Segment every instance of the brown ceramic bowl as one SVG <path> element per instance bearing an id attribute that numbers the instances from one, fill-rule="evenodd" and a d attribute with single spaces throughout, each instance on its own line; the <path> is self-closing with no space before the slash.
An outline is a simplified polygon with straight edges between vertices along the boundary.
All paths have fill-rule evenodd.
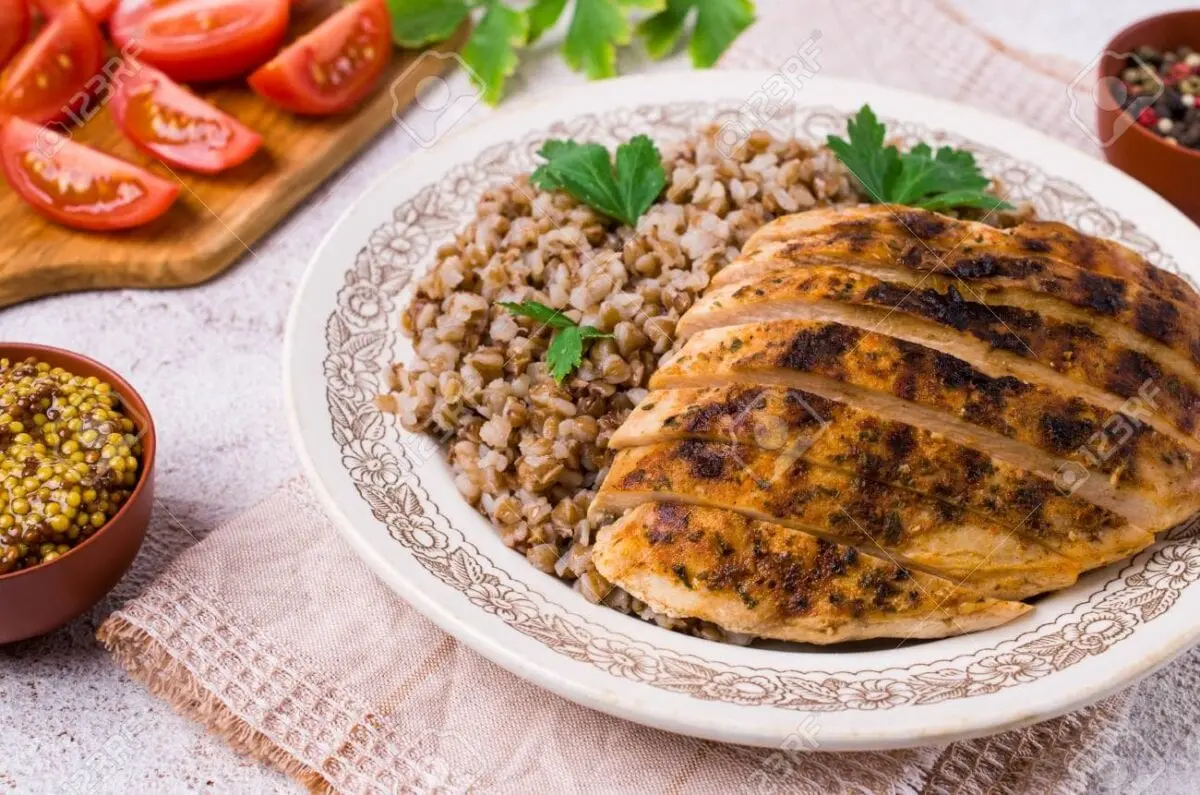
<path id="1" fill-rule="evenodd" d="M 109 383 L 122 399 L 124 408 L 137 427 L 142 439 L 143 455 L 140 479 L 129 499 L 112 519 L 87 540 L 51 563 L 0 576 L 0 644 L 31 638 L 57 629 L 85 612 L 108 593 L 128 569 L 142 544 L 148 525 L 152 506 L 156 439 L 154 425 L 144 401 L 127 381 L 111 370 L 89 358 L 60 349 L 36 345 L 0 343 L 0 358 L 22 360 L 31 356 L 79 375 L 96 377 Z"/>
<path id="2" fill-rule="evenodd" d="M 1121 31 L 1108 45 L 1100 62 L 1096 100 L 1099 137 L 1108 161 L 1156 191 L 1195 221 L 1200 222 L 1200 151 L 1172 144 L 1138 124 L 1120 109 L 1120 102 L 1113 93 L 1120 85 L 1119 75 L 1124 65 L 1124 57 L 1140 46 L 1151 46 L 1164 51 L 1186 45 L 1200 51 L 1200 8 L 1163 14 L 1142 20 Z"/>

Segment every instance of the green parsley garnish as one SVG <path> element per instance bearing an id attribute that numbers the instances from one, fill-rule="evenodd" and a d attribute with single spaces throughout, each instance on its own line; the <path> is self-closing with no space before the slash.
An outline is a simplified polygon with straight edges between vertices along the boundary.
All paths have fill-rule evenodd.
<path id="1" fill-rule="evenodd" d="M 464 62 L 470 65 L 485 102 L 494 105 L 499 102 L 506 79 L 513 74 L 518 64 L 516 48 L 523 46 L 530 35 L 531 19 L 527 14 L 507 7 L 498 3 L 487 4 L 484 14 L 461 53 Z"/>
<path id="2" fill-rule="evenodd" d="M 400 47 L 415 48 L 446 40 L 471 17 L 479 18 L 461 55 L 485 101 L 495 105 L 503 95 L 506 81 L 517 66 L 520 52 L 536 42 L 564 16 L 569 18 L 560 52 L 569 66 L 593 79 L 613 77 L 617 71 L 617 50 L 634 42 L 635 18 L 650 13 L 635 29 L 652 58 L 659 59 L 673 52 L 685 35 L 690 17 L 695 16 L 694 30 L 687 49 L 696 68 L 710 67 L 742 31 L 754 20 L 754 0 L 531 0 L 387 0 L 394 40 Z"/>
<path id="3" fill-rule="evenodd" d="M 639 23 L 638 30 L 652 58 L 660 59 L 674 51 L 682 35 L 689 16 L 695 8 L 696 14 L 694 33 L 687 47 L 694 66 L 710 68 L 732 43 L 755 19 L 755 4 L 749 0 L 667 0 L 665 8 L 661 12 Z"/>
<path id="4" fill-rule="evenodd" d="M 884 146 L 886 127 L 880 123 L 869 105 L 864 105 L 853 120 L 848 123 L 848 141 L 833 135 L 827 137 L 828 145 L 864 187 L 873 203 L 892 203 L 932 210 L 971 207 L 989 210 L 1012 209 L 1012 205 L 986 192 L 991 180 L 982 174 L 970 152 L 942 146 L 935 152 L 924 142 L 903 153 L 892 145 Z"/>
<path id="5" fill-rule="evenodd" d="M 559 311 L 535 301 L 524 301 L 519 303 L 501 302 L 501 306 L 513 315 L 528 317 L 554 330 L 547 352 L 547 362 L 556 381 L 560 383 L 575 369 L 582 363 L 582 358 L 585 347 L 592 340 L 602 338 L 612 338 L 612 334 L 606 333 L 590 326 L 580 326 Z"/>
<path id="6" fill-rule="evenodd" d="M 666 176 L 658 149 L 647 135 L 640 135 L 617 147 L 614 167 L 607 149 L 596 143 L 581 144 L 570 140 L 549 140 L 537 154 L 547 161 L 533 172 L 530 182 L 545 190 L 564 190 L 580 201 L 609 217 L 632 226 L 657 198 L 666 185 Z"/>

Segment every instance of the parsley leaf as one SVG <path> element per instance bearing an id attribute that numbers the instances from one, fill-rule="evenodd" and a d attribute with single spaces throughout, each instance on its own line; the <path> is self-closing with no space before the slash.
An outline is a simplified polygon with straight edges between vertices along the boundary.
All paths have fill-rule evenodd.
<path id="1" fill-rule="evenodd" d="M 524 45 L 529 34 L 530 24 L 526 14 L 506 7 L 495 0 L 490 0 L 482 17 L 462 51 L 463 62 L 473 71 L 473 75 L 482 91 L 483 100 L 494 105 L 501 97 L 506 79 L 515 71 L 518 63 L 516 48 Z"/>
<path id="2" fill-rule="evenodd" d="M 675 49 L 683 33 L 691 7 L 689 0 L 668 0 L 667 7 L 662 11 L 642 21 L 638 26 L 637 31 L 652 59 L 659 60 L 671 54 Z"/>
<path id="3" fill-rule="evenodd" d="M 652 15 L 637 28 L 653 58 L 661 58 L 677 46 L 694 11 L 695 23 L 688 47 L 693 63 L 699 67 L 711 66 L 754 18 L 754 0 L 518 0 L 386 0 L 394 42 L 401 47 L 416 48 L 448 39 L 473 16 L 478 21 L 461 55 L 486 103 L 497 104 L 504 92 L 506 80 L 516 69 L 520 50 L 538 41 L 568 12 L 570 17 L 561 51 L 569 67 L 595 80 L 616 75 L 617 49 L 631 43 L 635 27 L 631 17 L 639 8 Z"/>
<path id="4" fill-rule="evenodd" d="M 616 47 L 629 44 L 632 37 L 632 27 L 628 16 L 630 7 L 648 8 L 657 12 L 663 8 L 664 0 L 575 0 L 574 13 L 568 28 L 562 51 L 566 61 L 573 70 L 584 72 L 591 80 L 611 77 L 616 74 Z"/>
<path id="5" fill-rule="evenodd" d="M 942 146 L 936 153 L 924 142 L 903 154 L 893 145 L 884 145 L 886 126 L 879 122 L 869 105 L 864 105 L 848 125 L 848 140 L 829 135 L 826 143 L 863 186 L 873 202 L 901 204 L 932 210 L 944 210 L 959 207 L 974 207 L 990 210 L 1011 209 L 1012 205 L 988 193 L 989 179 L 983 175 L 970 152 Z"/>
<path id="6" fill-rule="evenodd" d="M 689 45 L 689 51 L 693 65 L 699 68 L 710 67 L 741 33 L 755 20 L 755 10 L 753 0 L 667 0 L 666 9 L 639 24 L 638 29 L 652 58 L 660 59 L 671 53 L 676 47 L 691 12 L 696 9 L 696 20 L 694 33 Z"/>
<path id="7" fill-rule="evenodd" d="M 860 182 L 876 203 L 888 202 L 890 194 L 890 183 L 901 168 L 899 154 L 894 146 L 883 147 L 886 127 L 879 122 L 869 105 L 864 105 L 855 118 L 849 121 L 847 126 L 849 142 L 830 134 L 827 138 L 827 144 Z"/>
<path id="8" fill-rule="evenodd" d="M 568 140 L 548 140 L 538 154 L 547 161 L 533 172 L 530 179 L 533 184 L 545 190 L 564 190 L 602 214 L 633 227 L 666 186 L 666 176 L 659 152 L 653 142 L 646 135 L 638 135 L 630 141 L 617 147 L 615 169 L 607 149 L 596 143 L 582 144 Z"/>
<path id="9" fill-rule="evenodd" d="M 470 10 L 467 0 L 386 0 L 390 16 L 394 42 L 403 47 L 416 48 L 434 42 L 442 41 L 450 37 L 467 17 Z"/>
<path id="10" fill-rule="evenodd" d="M 501 306 L 514 315 L 527 317 L 554 329 L 553 335 L 547 350 L 546 359 L 553 377 L 560 383 L 581 364 L 585 347 L 590 340 L 601 338 L 611 338 L 612 335 L 590 326 L 580 326 L 559 311 L 534 301 L 524 301 L 519 303 L 501 302 Z"/>
<path id="11" fill-rule="evenodd" d="M 526 12 L 529 20 L 529 28 L 527 43 L 532 44 L 538 41 L 544 33 L 555 25 L 561 16 L 568 0 L 535 0 Z"/>
<path id="12" fill-rule="evenodd" d="M 500 302 L 501 306 L 514 315 L 528 317 L 538 322 L 556 329 L 566 328 L 576 326 L 575 322 L 561 312 L 535 301 L 524 301 L 519 303 L 509 302 Z"/>

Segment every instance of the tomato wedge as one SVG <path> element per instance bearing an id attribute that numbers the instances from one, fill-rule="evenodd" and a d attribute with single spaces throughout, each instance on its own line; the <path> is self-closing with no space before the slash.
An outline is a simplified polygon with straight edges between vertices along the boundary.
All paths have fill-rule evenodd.
<path id="1" fill-rule="evenodd" d="M 96 25 L 75 1 L 71 0 L 41 32 L 18 53 L 0 76 L 0 114 L 16 116 L 38 123 L 46 123 L 70 116 L 77 117 L 87 104 L 90 94 L 88 82 L 97 77 L 102 65 L 104 43 Z"/>
<path id="2" fill-rule="evenodd" d="M 12 55 L 19 50 L 28 37 L 31 21 L 30 9 L 24 0 L 6 0 L 0 8 L 0 69 L 4 66 Z"/>
<path id="3" fill-rule="evenodd" d="M 117 0 L 33 0 L 34 4 L 47 19 L 54 19 L 63 7 L 77 1 L 90 18 L 99 23 L 106 21 L 116 8 Z"/>
<path id="4" fill-rule="evenodd" d="M 163 215 L 179 195 L 178 185 L 153 175 L 140 168 L 72 141 L 47 128 L 16 118 L 10 118 L 0 130 L 0 166 L 12 189 L 38 212 L 56 222 L 78 229 L 94 231 L 121 230 L 143 225 Z"/>
<path id="5" fill-rule="evenodd" d="M 269 60 L 277 51 L 286 33 L 289 17 L 289 0 L 121 0 L 110 20 L 110 31 L 115 42 L 123 52 L 135 52 L 140 60 L 157 68 L 175 80 L 182 82 L 202 82 L 222 80 L 247 73 Z"/>
<path id="6" fill-rule="evenodd" d="M 375 87 L 391 57 L 391 35 L 388 11 L 384 0 L 358 0 L 332 16 L 315 29 L 295 42 L 249 78 L 250 86 L 268 101 L 295 113 L 311 115 L 336 114 L 353 108 Z"/>
<path id="7" fill-rule="evenodd" d="M 115 120 L 128 139 L 144 151 L 174 166 L 201 173 L 214 174 L 244 163 L 262 146 L 262 138 L 243 124 L 172 81 L 160 72 L 143 64 L 127 61 L 127 72 L 135 76 L 124 80 L 112 97 L 111 108 Z"/>

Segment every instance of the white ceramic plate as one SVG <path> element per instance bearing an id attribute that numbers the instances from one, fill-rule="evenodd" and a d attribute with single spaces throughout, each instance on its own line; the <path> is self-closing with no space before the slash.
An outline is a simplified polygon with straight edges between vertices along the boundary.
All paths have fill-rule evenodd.
<path id="1" fill-rule="evenodd" d="M 783 78 L 765 73 L 709 72 L 628 78 L 600 83 L 520 104 L 405 160 L 348 211 L 314 257 L 300 288 L 289 322 L 285 364 L 291 423 L 308 475 L 345 537 L 385 582 L 453 636 L 529 681 L 589 707 L 671 731 L 736 743 L 776 746 L 813 734 L 821 750 L 876 749 L 949 741 L 1021 726 L 1080 707 L 1143 676 L 1188 646 L 1200 633 L 1200 532 L 1181 530 L 1131 561 L 1089 575 L 1074 587 L 1040 600 L 1029 617 L 989 631 L 928 643 L 851 650 L 728 646 L 674 633 L 588 602 L 502 545 L 493 528 L 461 499 L 433 440 L 408 434 L 372 404 L 386 364 L 409 354 L 396 323 L 414 272 L 428 267 L 436 248 L 464 223 L 482 189 L 530 168 L 540 142 L 551 135 L 616 143 L 644 131 L 660 141 L 684 136 L 706 122 L 721 120 L 736 135 L 747 112 L 761 113 L 767 97 L 787 96 Z M 1171 270 L 1200 252 L 1200 231 L 1152 192 L 1110 167 L 1019 125 L 971 109 L 869 85 L 819 77 L 777 108 L 772 127 L 816 139 L 844 128 L 846 116 L 868 101 L 894 133 L 971 147 L 986 169 L 1050 218 L 1062 219 L 1088 232 L 1121 240 Z"/>

